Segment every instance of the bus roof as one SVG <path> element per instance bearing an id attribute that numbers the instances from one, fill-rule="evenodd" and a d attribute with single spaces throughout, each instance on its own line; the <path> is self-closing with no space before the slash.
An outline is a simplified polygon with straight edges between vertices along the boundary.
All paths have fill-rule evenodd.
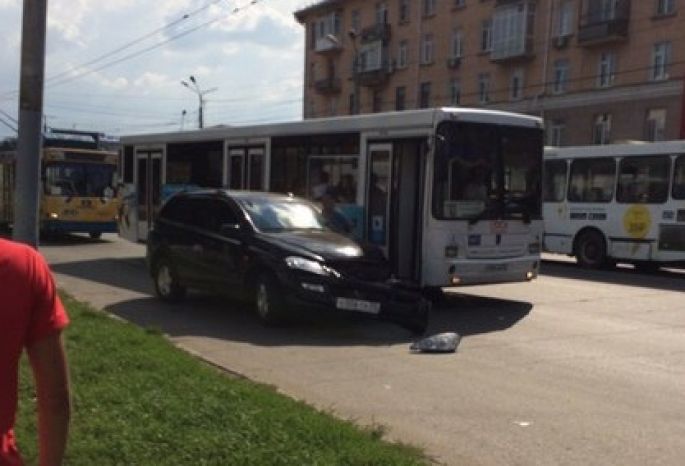
<path id="1" fill-rule="evenodd" d="M 343 133 L 378 130 L 379 131 L 424 128 L 428 131 L 438 121 L 448 119 L 459 121 L 477 122 L 537 128 L 542 129 L 542 120 L 537 117 L 501 111 L 465 108 L 444 108 L 413 110 L 311 119 L 301 121 L 250 126 L 222 126 L 189 131 L 121 136 L 121 144 L 149 144 L 175 142 L 190 142 L 236 138 L 282 136 L 292 136 L 306 134 Z"/>
<path id="2" fill-rule="evenodd" d="M 559 147 L 545 147 L 545 158 L 582 158 L 586 157 L 654 155 L 663 154 L 685 154 L 685 140 L 638 143 L 610 144 L 606 145 L 571 146 Z"/>

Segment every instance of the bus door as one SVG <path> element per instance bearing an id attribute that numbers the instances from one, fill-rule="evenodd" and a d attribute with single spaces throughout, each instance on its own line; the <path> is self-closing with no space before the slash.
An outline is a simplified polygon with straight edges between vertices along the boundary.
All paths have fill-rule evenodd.
<path id="1" fill-rule="evenodd" d="M 148 231 L 152 228 L 152 223 L 159 209 L 161 201 L 162 155 L 162 150 L 136 150 L 136 176 L 138 223 L 138 240 L 147 240 Z"/>
<path id="2" fill-rule="evenodd" d="M 264 177 L 265 179 L 265 150 L 263 146 L 241 147 L 231 146 L 228 150 L 228 176 L 227 185 L 229 189 L 236 190 L 244 190 L 261 191 L 265 190 Z"/>
<path id="3" fill-rule="evenodd" d="M 421 182 L 423 170 L 423 145 L 421 140 L 397 140 L 390 143 L 370 144 L 368 148 L 369 169 L 367 183 L 368 188 L 366 203 L 367 208 L 366 227 L 367 240 L 381 248 L 391 263 L 395 274 L 400 279 L 419 280 L 420 251 L 421 201 Z"/>

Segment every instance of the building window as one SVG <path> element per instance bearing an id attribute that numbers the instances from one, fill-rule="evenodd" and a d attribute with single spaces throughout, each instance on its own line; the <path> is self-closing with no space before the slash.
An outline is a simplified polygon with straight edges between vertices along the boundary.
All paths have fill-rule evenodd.
<path id="1" fill-rule="evenodd" d="M 565 127 L 565 123 L 561 120 L 552 120 L 548 126 L 547 131 L 547 145 L 554 146 L 563 146 Z"/>
<path id="2" fill-rule="evenodd" d="M 384 1 L 380 3 L 376 4 L 376 24 L 387 24 L 388 22 L 388 12 L 387 5 Z"/>
<path id="3" fill-rule="evenodd" d="M 349 94 L 348 103 L 348 113 L 351 115 L 358 113 L 356 108 L 356 98 L 354 93 Z"/>
<path id="4" fill-rule="evenodd" d="M 383 49 L 381 41 L 371 42 L 362 46 L 359 52 L 359 71 L 364 72 L 381 70 L 382 64 L 382 53 Z"/>
<path id="5" fill-rule="evenodd" d="M 588 3 L 588 17 L 589 23 L 599 23 L 616 20 L 617 8 L 619 0 L 590 0 Z"/>
<path id="6" fill-rule="evenodd" d="M 564 0 L 559 7 L 558 18 L 556 24 L 557 31 L 556 32 L 556 37 L 566 37 L 572 35 L 573 31 L 573 27 L 574 5 L 572 0 Z"/>
<path id="7" fill-rule="evenodd" d="M 424 65 L 433 63 L 433 34 L 425 34 L 422 39 L 421 50 L 421 64 Z"/>
<path id="8" fill-rule="evenodd" d="M 381 112 L 383 107 L 382 94 L 382 92 L 378 90 L 374 90 L 372 94 L 372 110 L 374 113 Z"/>
<path id="9" fill-rule="evenodd" d="M 357 33 L 361 32 L 361 28 L 360 11 L 358 10 L 353 10 L 351 13 L 351 30 L 356 32 Z"/>
<path id="10" fill-rule="evenodd" d="M 431 82 L 424 82 L 420 84 L 420 89 L 419 108 L 427 108 L 431 106 Z"/>
<path id="11" fill-rule="evenodd" d="M 454 0 L 453 5 L 454 8 L 460 8 L 465 6 L 466 4 L 465 0 Z"/>
<path id="12" fill-rule="evenodd" d="M 403 86 L 398 86 L 395 91 L 395 110 L 401 111 L 406 109 L 406 88 Z"/>
<path id="13" fill-rule="evenodd" d="M 650 75 L 650 80 L 657 81 L 668 79 L 668 69 L 671 58 L 671 42 L 661 42 L 654 45 L 652 53 L 652 65 Z"/>
<path id="14" fill-rule="evenodd" d="M 600 58 L 598 70 L 597 86 L 601 88 L 605 88 L 610 86 L 614 83 L 616 70 L 616 58 L 614 53 L 609 53 L 605 52 L 600 55 Z"/>
<path id="15" fill-rule="evenodd" d="M 514 101 L 519 100 L 523 98 L 524 76 L 523 70 L 519 68 L 514 71 L 511 76 L 510 81 L 510 99 Z"/>
<path id="16" fill-rule="evenodd" d="M 522 55 L 528 52 L 528 41 L 529 25 L 534 24 L 534 7 L 532 3 L 524 2 L 497 7 L 493 16 L 490 49 L 494 58 L 503 58 Z"/>
<path id="17" fill-rule="evenodd" d="M 460 59 L 463 55 L 463 33 L 461 29 L 455 28 L 453 31 L 450 44 L 450 57 L 453 59 Z"/>
<path id="18" fill-rule="evenodd" d="M 675 0 L 656 0 L 656 13 L 658 16 L 674 14 L 675 10 Z"/>
<path id="19" fill-rule="evenodd" d="M 567 91 L 567 85 L 569 78 L 569 61 L 564 59 L 565 60 L 556 60 L 554 64 L 554 71 L 553 92 L 558 95 Z"/>
<path id="20" fill-rule="evenodd" d="M 408 57 L 408 45 L 406 40 L 404 40 L 399 43 L 398 50 L 397 67 L 402 69 L 407 67 Z"/>
<path id="21" fill-rule="evenodd" d="M 423 6 L 422 10 L 423 16 L 431 16 L 435 14 L 436 0 L 422 0 L 423 2 Z"/>
<path id="22" fill-rule="evenodd" d="M 596 115 L 594 119 L 593 132 L 593 144 L 601 145 L 610 143 L 611 123 L 612 118 L 610 114 L 605 113 Z"/>
<path id="23" fill-rule="evenodd" d="M 480 48 L 481 52 L 489 52 L 492 47 L 492 20 L 486 20 L 481 23 L 481 35 Z"/>
<path id="24" fill-rule="evenodd" d="M 650 109 L 647 113 L 645 125 L 645 139 L 649 141 L 661 141 L 665 140 L 666 109 Z"/>
<path id="25" fill-rule="evenodd" d="M 490 100 L 490 95 L 489 97 L 490 89 L 490 75 L 486 73 L 482 73 L 478 75 L 478 98 L 480 104 L 487 104 Z"/>
<path id="26" fill-rule="evenodd" d="M 398 7 L 399 15 L 399 22 L 404 23 L 409 22 L 410 16 L 410 0 L 399 0 L 399 9 Z"/>
<path id="27" fill-rule="evenodd" d="M 449 92 L 449 104 L 452 106 L 456 106 L 460 105 L 461 95 L 461 85 L 459 79 L 451 79 L 449 83 L 448 94 Z"/>

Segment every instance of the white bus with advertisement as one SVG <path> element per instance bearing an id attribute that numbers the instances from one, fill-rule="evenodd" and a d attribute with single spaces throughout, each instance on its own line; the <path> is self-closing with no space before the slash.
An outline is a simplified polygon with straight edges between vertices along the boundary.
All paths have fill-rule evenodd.
<path id="1" fill-rule="evenodd" d="M 172 133 L 137 135 L 122 138 L 122 170 L 125 196 L 120 217 L 120 235 L 132 241 L 145 241 L 160 205 L 173 191 L 207 187 L 287 193 L 319 202 L 324 193 L 334 197 L 337 211 L 346 217 L 351 226 L 351 235 L 380 247 L 392 265 L 395 277 L 426 287 L 435 287 L 530 280 L 537 277 L 542 237 L 542 188 L 543 126 L 540 118 L 503 112 L 460 108 L 442 108 L 307 120 L 299 122 L 243 127 L 219 127 Z"/>
<path id="2" fill-rule="evenodd" d="M 685 263 L 685 141 L 667 141 L 667 142 L 615 144 L 611 145 L 545 148 L 544 214 L 545 224 L 544 250 L 575 256 L 580 265 L 591 268 L 597 268 L 621 262 L 631 263 L 642 269 L 655 269 L 663 265 Z"/>

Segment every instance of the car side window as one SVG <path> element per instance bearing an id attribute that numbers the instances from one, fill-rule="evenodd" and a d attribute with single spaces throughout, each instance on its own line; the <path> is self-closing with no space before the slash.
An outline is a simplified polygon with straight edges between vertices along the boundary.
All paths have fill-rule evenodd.
<path id="1" fill-rule="evenodd" d="M 233 224 L 238 223 L 238 218 L 227 203 L 218 199 L 199 198 L 193 200 L 192 208 L 194 220 L 194 226 L 216 233 L 220 231 L 221 226 L 225 224 Z"/>
<path id="2" fill-rule="evenodd" d="M 167 220 L 186 224 L 193 223 L 192 209 L 190 208 L 189 199 L 177 198 L 169 201 L 160 213 L 160 217 Z"/>

